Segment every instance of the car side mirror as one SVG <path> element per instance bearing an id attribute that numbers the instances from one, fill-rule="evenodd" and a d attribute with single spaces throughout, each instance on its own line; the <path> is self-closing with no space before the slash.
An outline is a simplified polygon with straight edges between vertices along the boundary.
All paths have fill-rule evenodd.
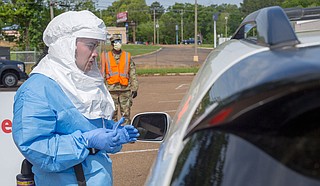
<path id="1" fill-rule="evenodd" d="M 167 113 L 161 112 L 147 112 L 143 113 L 140 113 L 134 116 L 132 121 L 132 125 L 137 128 L 140 134 L 140 135 L 137 140 L 144 141 L 162 141 L 164 138 L 169 128 L 170 122 L 171 122 L 171 118 Z"/>

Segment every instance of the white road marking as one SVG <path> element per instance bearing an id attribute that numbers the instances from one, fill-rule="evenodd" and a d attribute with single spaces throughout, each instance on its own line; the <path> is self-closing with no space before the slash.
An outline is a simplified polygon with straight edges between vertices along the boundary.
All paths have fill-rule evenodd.
<path id="1" fill-rule="evenodd" d="M 176 90 L 182 88 L 184 86 L 189 86 L 189 84 L 182 84 L 175 88 Z"/>
<path id="2" fill-rule="evenodd" d="M 158 149 L 146 149 L 144 150 L 140 150 L 126 151 L 115 153 L 118 154 L 122 154 L 133 153 L 148 152 L 154 151 L 158 151 Z"/>
<path id="3" fill-rule="evenodd" d="M 176 110 L 175 110 L 169 110 L 165 111 L 162 111 L 167 113 L 176 112 Z"/>

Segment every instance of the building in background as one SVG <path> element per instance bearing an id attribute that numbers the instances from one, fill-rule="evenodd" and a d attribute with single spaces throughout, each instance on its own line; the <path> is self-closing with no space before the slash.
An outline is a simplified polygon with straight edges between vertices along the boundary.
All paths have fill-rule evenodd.
<path id="1" fill-rule="evenodd" d="M 107 27 L 108 34 L 107 38 L 107 42 L 110 43 L 110 37 L 117 35 L 118 36 L 122 39 L 122 43 L 125 44 L 127 44 L 128 43 L 127 38 L 126 27 Z"/>

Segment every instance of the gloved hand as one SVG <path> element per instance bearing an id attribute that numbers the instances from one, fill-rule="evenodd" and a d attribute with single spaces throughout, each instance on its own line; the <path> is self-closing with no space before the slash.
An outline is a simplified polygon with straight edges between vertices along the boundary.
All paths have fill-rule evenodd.
<path id="1" fill-rule="evenodd" d="M 113 126 L 113 130 L 114 130 L 120 126 L 120 125 L 124 123 L 125 119 L 124 117 L 121 117 L 119 121 L 118 122 L 114 122 Z M 113 121 L 113 120 L 112 119 L 112 121 Z"/>
<path id="2" fill-rule="evenodd" d="M 132 91 L 132 98 L 135 98 L 137 95 L 137 91 Z"/>
<path id="3" fill-rule="evenodd" d="M 110 153 L 114 154 L 121 151 L 122 147 L 121 143 L 120 145 L 115 146 L 112 151 L 107 151 L 107 153 Z"/>
<path id="4" fill-rule="evenodd" d="M 103 150 L 106 150 L 107 153 L 111 153 L 114 154 L 121 151 L 122 147 L 122 145 L 118 143 L 120 142 L 118 141 L 116 146 L 114 147 L 108 148 Z M 114 132 L 112 133 L 116 132 L 112 129 L 106 129 L 107 133 Z M 115 122 L 112 120 L 108 120 L 111 121 L 113 121 L 113 125 Z M 121 136 L 118 134 L 117 134 L 117 135 Z M 120 137 L 119 138 L 120 140 Z"/>
<path id="5" fill-rule="evenodd" d="M 116 122 L 113 120 L 109 120 L 107 119 L 103 121 L 105 122 L 104 125 L 106 129 L 112 129 L 114 126 Z"/>
<path id="6" fill-rule="evenodd" d="M 108 130 L 104 128 L 99 128 L 83 133 L 82 135 L 86 141 L 87 143 L 86 147 L 89 148 L 95 148 L 101 150 L 105 150 L 108 152 L 110 152 L 114 150 L 117 145 L 119 145 L 120 136 L 116 131 Z"/>
<path id="7" fill-rule="evenodd" d="M 131 142 L 135 142 L 140 135 L 138 131 L 134 126 L 130 125 L 126 125 L 124 126 L 120 126 L 116 129 L 118 134 L 120 135 L 119 143 L 121 144 L 125 144 Z"/>

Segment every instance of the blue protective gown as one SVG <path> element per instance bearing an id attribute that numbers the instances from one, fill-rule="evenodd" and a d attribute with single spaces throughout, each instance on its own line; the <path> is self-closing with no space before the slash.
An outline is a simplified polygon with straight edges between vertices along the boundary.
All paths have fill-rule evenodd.
<path id="1" fill-rule="evenodd" d="M 82 133 L 102 126 L 102 119 L 90 120 L 83 116 L 75 107 L 55 81 L 41 74 L 33 74 L 18 90 L 15 96 L 13 125 L 12 132 L 15 143 L 21 152 L 33 165 L 32 171 L 34 171 L 36 186 L 49 185 L 55 186 L 60 185 L 77 185 L 76 177 L 73 166 L 82 162 L 85 177 L 87 181 L 87 185 L 112 185 L 112 161 L 105 151 L 100 151 L 94 155 L 89 155 L 89 151 L 85 146 L 85 142 Z M 106 127 L 112 129 L 110 123 Z"/>

